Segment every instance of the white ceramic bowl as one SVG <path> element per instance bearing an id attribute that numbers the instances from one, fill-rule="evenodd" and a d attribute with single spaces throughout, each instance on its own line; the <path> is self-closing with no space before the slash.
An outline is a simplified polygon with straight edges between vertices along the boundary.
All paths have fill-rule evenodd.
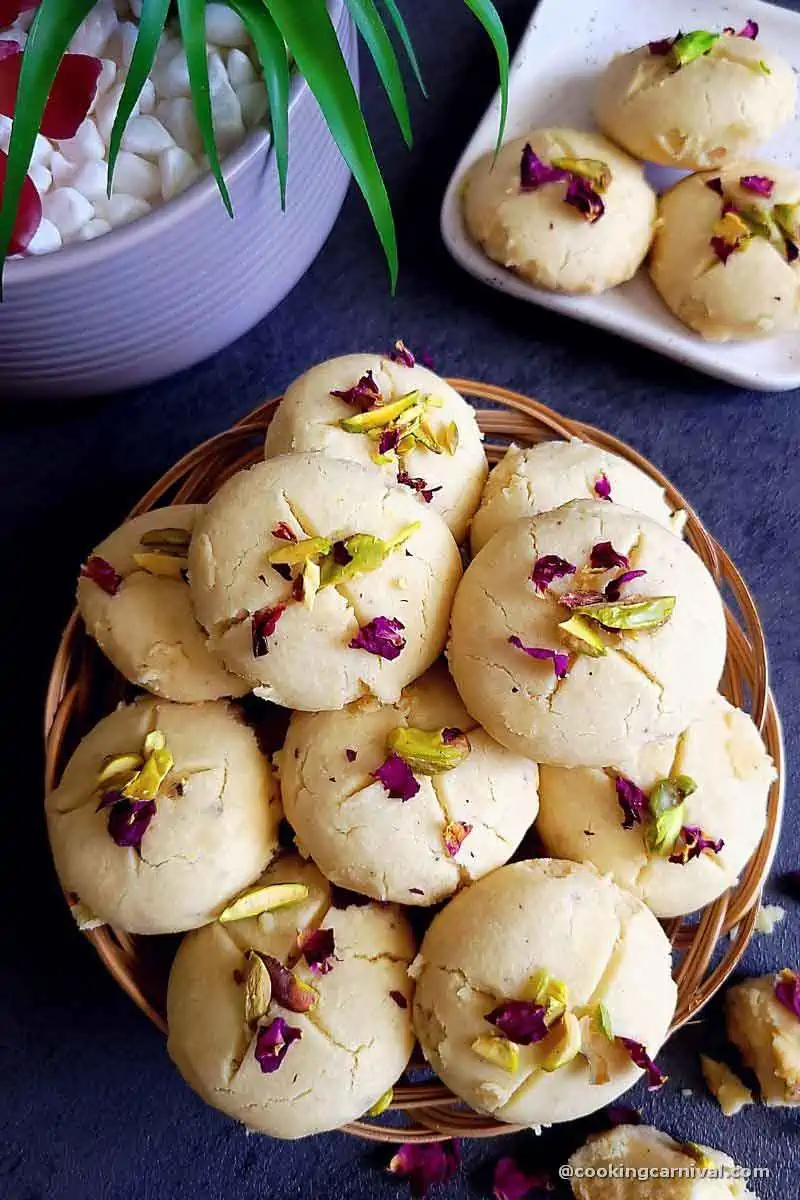
<path id="1" fill-rule="evenodd" d="M 315 258 L 336 219 L 349 183 L 349 173 L 328 131 L 318 105 L 303 80 L 295 74 L 290 95 L 290 147 L 286 211 L 281 213 L 276 165 L 268 133 L 256 130 L 223 164 L 236 219 L 229 219 L 210 174 L 146 217 L 87 243 L 74 244 L 47 256 L 10 261 L 6 266 L 4 300 L 0 308 L 0 398 L 87 396 L 162 379 L 209 356 L 244 334 L 282 300 Z M 343 0 L 332 0 L 329 6 L 350 72 L 357 84 L 357 39 Z"/>

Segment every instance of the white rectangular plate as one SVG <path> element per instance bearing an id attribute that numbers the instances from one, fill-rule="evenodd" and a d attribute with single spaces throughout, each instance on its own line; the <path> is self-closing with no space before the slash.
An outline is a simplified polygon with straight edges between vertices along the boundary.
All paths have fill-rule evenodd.
<path id="1" fill-rule="evenodd" d="M 728 4 L 694 3 L 678 0 L 541 0 L 520 44 L 512 66 L 507 141 L 537 127 L 562 126 L 593 128 L 592 97 L 598 73 L 614 54 L 682 30 L 741 27 L 749 16 L 759 21 L 759 40 L 788 58 L 796 72 L 800 70 L 800 14 L 756 0 Z M 571 296 L 538 289 L 488 259 L 467 235 L 462 221 L 459 188 L 466 169 L 495 145 L 499 107 L 497 94 L 461 157 L 446 192 L 441 213 L 442 236 L 451 254 L 472 275 L 501 291 L 621 335 L 708 374 L 742 386 L 771 391 L 800 387 L 800 335 L 788 335 L 759 341 L 719 344 L 705 342 L 675 319 L 654 291 L 644 267 L 631 282 L 597 296 Z M 800 123 L 797 119 L 753 155 L 800 167 Z M 647 175 L 658 191 L 680 178 L 678 172 L 652 166 Z"/>

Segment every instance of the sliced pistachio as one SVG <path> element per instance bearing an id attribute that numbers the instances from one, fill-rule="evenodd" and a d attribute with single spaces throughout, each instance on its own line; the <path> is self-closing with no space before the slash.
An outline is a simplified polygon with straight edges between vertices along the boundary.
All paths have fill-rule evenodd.
<path id="1" fill-rule="evenodd" d="M 222 911 L 218 919 L 223 923 L 254 917 L 287 905 L 299 902 L 307 898 L 308 890 L 306 885 L 298 883 L 279 883 L 254 888 L 244 893 Z"/>
<path id="2" fill-rule="evenodd" d="M 417 521 L 404 527 L 393 537 L 387 540 L 385 544 L 388 548 L 389 553 L 401 547 L 409 540 L 411 536 L 421 528 L 421 522 Z"/>
<path id="3" fill-rule="evenodd" d="M 320 566 L 313 559 L 308 559 L 303 566 L 302 577 L 302 593 L 303 605 L 308 611 L 312 611 L 315 598 L 320 586 L 321 576 Z"/>
<path id="4" fill-rule="evenodd" d="M 777 248 L 783 250 L 784 238 L 772 213 L 768 210 L 753 205 L 740 213 L 741 217 L 747 226 L 749 231 L 752 235 L 764 238 Z"/>
<path id="5" fill-rule="evenodd" d="M 289 542 L 282 544 L 270 553 L 267 557 L 269 564 L 290 565 L 303 564 L 310 559 L 322 557 L 330 553 L 333 543 L 326 537 L 310 537 L 293 543 Z"/>
<path id="6" fill-rule="evenodd" d="M 547 1072 L 555 1071 L 566 1065 L 575 1058 L 581 1049 L 581 1029 L 579 1020 L 575 1014 L 567 1010 L 542 1044 L 542 1048 L 553 1039 L 553 1045 L 548 1047 L 544 1057 L 540 1062 L 541 1069 Z"/>
<path id="7" fill-rule="evenodd" d="M 436 454 L 442 454 L 443 448 L 439 443 L 438 439 L 427 420 L 423 419 L 414 433 L 414 439 L 430 451 Z"/>
<path id="8" fill-rule="evenodd" d="M 480 1035 L 472 1044 L 471 1049 L 477 1056 L 511 1074 L 517 1070 L 519 1065 L 519 1051 L 516 1045 L 501 1037 L 492 1035 Z"/>
<path id="9" fill-rule="evenodd" d="M 650 823 L 645 833 L 645 844 L 650 852 L 664 856 L 668 856 L 671 852 L 683 826 L 685 814 L 685 806 L 682 802 L 673 807 L 665 809 Z"/>
<path id="10" fill-rule="evenodd" d="M 167 748 L 153 750 L 146 759 L 141 769 L 125 786 L 122 790 L 122 795 L 129 799 L 144 800 L 150 800 L 155 799 L 162 784 L 172 767 L 174 762 L 172 754 Z"/>
<path id="11" fill-rule="evenodd" d="M 259 954 L 253 950 L 249 950 L 246 956 L 248 965 L 244 985 L 244 1003 L 245 1019 L 248 1024 L 256 1024 L 267 1012 L 272 994 L 272 987 L 269 973 Z"/>
<path id="12" fill-rule="evenodd" d="M 418 401 L 420 397 L 419 392 L 413 391 L 395 401 L 385 404 L 355 415 L 341 419 L 338 423 L 343 430 L 349 433 L 363 433 L 369 430 L 384 427 L 393 423 L 403 413 Z"/>
<path id="13" fill-rule="evenodd" d="M 590 158 L 581 158 L 561 157 L 552 160 L 552 166 L 567 171 L 591 181 L 598 192 L 605 192 L 612 179 L 612 174 L 608 165 L 604 161 Z"/>
<path id="14" fill-rule="evenodd" d="M 366 1115 L 370 1117 L 375 1117 L 379 1116 L 389 1108 L 393 1101 L 394 1095 L 393 1088 L 390 1087 L 367 1111 Z"/>
<path id="15" fill-rule="evenodd" d="M 458 448 L 459 442 L 459 429 L 456 421 L 451 421 L 447 426 L 440 441 L 446 452 L 451 456 L 455 454 Z"/>
<path id="16" fill-rule="evenodd" d="M 346 563 L 338 563 L 332 553 L 326 556 L 321 564 L 321 587 L 335 586 L 376 569 L 381 565 L 391 551 L 384 540 L 373 535 L 363 534 L 354 534 L 343 542 L 349 558 Z"/>
<path id="17" fill-rule="evenodd" d="M 676 806 L 697 790 L 697 784 L 692 778 L 686 775 L 678 775 L 658 780 L 649 793 L 648 802 L 651 812 L 656 817 L 667 810 Z"/>
<path id="18" fill-rule="evenodd" d="M 567 984 L 552 977 L 545 969 L 540 969 L 532 976 L 523 990 L 521 998 L 546 1007 L 545 1023 L 549 1026 L 562 1016 L 569 1003 L 569 994 Z"/>
<path id="19" fill-rule="evenodd" d="M 674 609 L 676 601 L 675 596 L 652 597 L 644 600 L 633 600 L 610 604 L 595 604 L 576 607 L 573 611 L 579 615 L 588 616 L 603 626 L 616 630 L 636 631 L 658 628 L 668 620 Z"/>
<path id="20" fill-rule="evenodd" d="M 744 218 L 730 209 L 714 222 L 711 233 L 716 237 L 722 238 L 725 242 L 735 245 L 750 235 L 750 229 Z"/>
<path id="21" fill-rule="evenodd" d="M 721 35 L 701 30 L 686 33 L 676 38 L 670 51 L 673 62 L 679 67 L 687 65 L 696 59 L 705 55 L 711 50 L 719 39 Z"/>
<path id="22" fill-rule="evenodd" d="M 427 731 L 412 727 L 398 727 L 390 732 L 387 738 L 387 748 L 406 762 L 414 772 L 425 775 L 436 775 L 454 769 L 468 757 L 471 749 L 467 736 L 460 732 L 445 739 L 445 729 Z"/>
<path id="23" fill-rule="evenodd" d="M 154 576 L 181 579 L 184 571 L 188 569 L 188 559 L 171 553 L 165 553 L 161 551 L 133 553 L 134 561 L 139 568 Z"/>
<path id="24" fill-rule="evenodd" d="M 129 776 L 139 771 L 144 761 L 141 755 L 132 753 L 114 756 L 107 758 L 97 777 L 98 784 L 104 784 L 110 780 L 124 775 Z"/>
<path id="25" fill-rule="evenodd" d="M 580 1018 L 581 1036 L 581 1054 L 586 1058 L 589 1070 L 589 1081 L 592 1086 L 602 1085 L 609 1082 L 611 1059 L 615 1052 L 615 1043 L 610 1042 L 597 1028 L 597 1023 L 593 1014 L 585 1014 Z"/>
<path id="26" fill-rule="evenodd" d="M 606 655 L 607 649 L 597 626 L 585 617 L 578 615 L 573 615 L 567 620 L 558 624 L 567 644 L 574 652 L 592 657 L 598 657 Z"/>
<path id="27" fill-rule="evenodd" d="M 793 204 L 776 204 L 773 208 L 772 212 L 776 222 L 782 231 L 793 240 L 800 238 L 800 203 Z"/>
<path id="28" fill-rule="evenodd" d="M 191 539 L 190 531 L 174 527 L 167 527 L 146 531 L 140 538 L 140 545 L 145 548 L 155 550 L 165 554 L 173 554 L 181 557 L 186 555 Z"/>
<path id="29" fill-rule="evenodd" d="M 614 1036 L 609 1012 L 605 1004 L 601 1002 L 597 1004 L 595 1012 L 597 1026 L 608 1041 L 613 1042 Z"/>
<path id="30" fill-rule="evenodd" d="M 166 747 L 166 737 L 162 730 L 156 729 L 146 735 L 143 745 L 143 754 L 147 756 L 155 751 L 162 750 Z"/>
<path id="31" fill-rule="evenodd" d="M 411 452 L 414 448 L 415 444 L 415 440 L 413 436 L 404 436 L 397 445 L 397 452 L 398 456 L 403 456 Z"/>
<path id="32" fill-rule="evenodd" d="M 295 973 L 285 966 L 277 959 L 269 955 L 261 955 L 264 965 L 269 975 L 273 997 L 276 1003 L 292 1012 L 307 1012 L 316 1007 L 319 1001 L 319 994 L 315 988 L 301 980 Z"/>

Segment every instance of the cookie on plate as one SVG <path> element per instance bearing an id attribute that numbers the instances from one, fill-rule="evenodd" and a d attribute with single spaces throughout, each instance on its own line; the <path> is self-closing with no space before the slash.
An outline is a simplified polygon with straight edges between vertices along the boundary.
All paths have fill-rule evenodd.
<path id="1" fill-rule="evenodd" d="M 46 798 L 48 830 L 56 867 L 64 890 L 96 920 L 129 932 L 151 934 L 179 932 L 213 920 L 233 896 L 257 878 L 278 848 L 279 794 L 268 762 L 259 749 L 256 738 L 231 705 L 221 701 L 187 706 L 143 698 L 104 717 L 82 740 L 65 769 L 60 784 Z"/>
<path id="2" fill-rule="evenodd" d="M 688 176 L 661 197 L 658 229 L 650 262 L 651 279 L 667 306 L 685 324 L 712 342 L 765 337 L 800 329 L 800 173 L 768 161 L 738 161 L 713 174 Z"/>
<path id="3" fill-rule="evenodd" d="M 202 505 L 181 505 L 149 511 L 124 523 L 97 546 L 81 569 L 77 590 L 77 603 L 87 631 L 121 674 L 132 683 L 166 699 L 181 702 L 194 702 L 243 695 L 250 689 L 245 682 L 231 674 L 207 647 L 205 634 L 196 621 L 185 576 L 189 540 Z"/>
<path id="4" fill-rule="evenodd" d="M 664 1081 L 652 1059 L 665 1039 L 676 1003 L 669 942 L 653 914 L 639 901 L 587 866 L 540 858 L 504 866 L 457 895 L 432 921 L 411 972 L 416 981 L 413 1024 L 427 1061 L 452 1091 L 473 1108 L 501 1120 L 535 1127 L 576 1119 L 604 1106 L 632 1085 L 646 1063 L 651 1087 Z"/>
<path id="5" fill-rule="evenodd" d="M 282 797 L 286 815 L 295 831 L 298 847 L 335 883 L 375 898 L 411 905 L 430 905 L 444 899 L 464 885 L 508 861 L 535 818 L 538 809 L 536 764 L 500 746 L 468 715 L 443 664 L 437 664 L 390 705 L 371 699 L 358 701 L 339 712 L 294 713 L 279 760 Z"/>
<path id="6" fill-rule="evenodd" d="M 645 179 L 642 166 L 600 134 L 562 128 L 536 130 L 503 146 L 497 156 L 488 152 L 471 167 L 463 184 L 463 211 L 467 232 L 489 258 L 538 287 L 565 293 L 600 293 L 631 278 L 645 257 L 653 235 L 656 212 L 656 196 Z"/>
<path id="7" fill-rule="evenodd" d="M 453 604 L 448 655 L 451 672 L 468 712 L 500 743 L 542 764 L 601 766 L 621 760 L 634 746 L 680 733 L 714 697 L 725 660 L 726 632 L 723 605 L 711 575 L 688 545 L 645 516 L 602 501 L 576 500 L 549 512 L 513 522 L 496 533 L 468 567 Z"/>
<path id="8" fill-rule="evenodd" d="M 407 1065 L 414 1043 L 410 1017 L 413 986 L 406 972 L 415 947 L 408 921 L 397 907 L 372 904 L 334 891 L 317 869 L 292 854 L 279 858 L 226 922 L 212 924 L 184 938 L 171 969 L 167 998 L 168 1052 L 188 1084 L 208 1103 L 258 1131 L 290 1140 L 339 1127 L 360 1117 L 383 1098 Z"/>
<path id="9" fill-rule="evenodd" d="M 690 913 L 712 902 L 734 884 L 759 843 L 765 827 L 768 793 L 776 771 L 752 719 L 719 695 L 677 738 L 648 744 L 629 754 L 625 761 L 608 768 L 541 767 L 541 803 L 537 828 L 548 853 L 556 857 L 589 863 L 638 896 L 661 918 Z"/>
<path id="10" fill-rule="evenodd" d="M 369 694 L 391 702 L 439 656 L 445 642 L 452 598 L 462 570 L 458 548 L 443 519 L 403 487 L 389 485 L 379 468 L 312 453 L 280 456 L 237 473 L 220 488 L 198 520 L 189 550 L 190 583 L 197 616 L 227 668 L 248 681 L 258 695 L 286 707 L 310 711 L 338 708 Z"/>
<path id="11" fill-rule="evenodd" d="M 681 169 L 704 170 L 725 164 L 771 137 L 794 116 L 796 86 L 791 64 L 754 37 L 759 29 L 750 20 L 738 35 L 732 29 L 720 33 L 698 30 L 655 41 L 614 58 L 601 74 L 595 99 L 595 117 L 605 133 L 637 158 Z"/>
<path id="12" fill-rule="evenodd" d="M 473 407 L 439 376 L 417 363 L 401 343 L 392 356 L 353 354 L 329 360 L 313 367 L 289 386 L 273 417 L 267 433 L 265 451 L 268 458 L 287 453 L 319 451 L 336 458 L 380 466 L 387 482 L 403 485 L 423 503 L 442 516 L 458 543 L 464 539 L 488 470 Z"/>

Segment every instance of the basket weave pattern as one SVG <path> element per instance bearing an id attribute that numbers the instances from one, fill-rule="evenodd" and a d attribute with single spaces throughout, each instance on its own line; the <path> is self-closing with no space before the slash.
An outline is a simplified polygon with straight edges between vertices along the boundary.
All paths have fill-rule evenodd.
<path id="1" fill-rule="evenodd" d="M 695 922 L 678 918 L 664 923 L 675 953 L 678 1004 L 672 1028 L 677 1029 L 693 1017 L 727 979 L 744 952 L 755 923 L 761 889 L 777 843 L 782 812 L 784 768 L 780 722 L 770 690 L 764 633 L 752 598 L 735 566 L 707 531 L 681 494 L 642 456 L 609 434 L 559 415 L 534 400 L 503 388 L 456 378 L 448 382 L 471 401 L 488 401 L 500 407 L 476 410 L 479 424 L 487 438 L 486 449 L 491 464 L 503 457 L 509 439 L 525 447 L 540 441 L 577 437 L 630 460 L 664 487 L 671 506 L 687 511 L 686 539 L 712 573 L 726 600 L 728 654 L 721 689 L 731 702 L 751 713 L 779 773 L 769 795 L 767 827 L 760 844 L 735 887 L 700 912 Z M 65 630 L 53 666 L 45 707 L 46 789 L 54 788 L 74 747 L 97 719 L 127 693 L 127 685 L 110 670 L 74 612 Z M 163 504 L 206 502 L 232 474 L 263 459 L 263 439 L 279 400 L 270 400 L 232 428 L 198 446 L 173 467 L 143 497 L 130 516 Z M 346 1131 L 366 1139 L 390 1142 L 405 1140 L 431 1141 L 456 1136 L 490 1137 L 511 1132 L 515 1128 L 468 1110 L 437 1079 L 415 1083 L 401 1083 L 395 1088 L 392 1108 L 406 1113 L 410 1127 L 400 1130 L 361 1120 L 346 1127 Z M 174 940 L 132 936 L 106 926 L 87 933 L 109 972 L 160 1030 L 166 1032 L 165 994 Z M 735 927 L 735 937 L 720 941 Z"/>

